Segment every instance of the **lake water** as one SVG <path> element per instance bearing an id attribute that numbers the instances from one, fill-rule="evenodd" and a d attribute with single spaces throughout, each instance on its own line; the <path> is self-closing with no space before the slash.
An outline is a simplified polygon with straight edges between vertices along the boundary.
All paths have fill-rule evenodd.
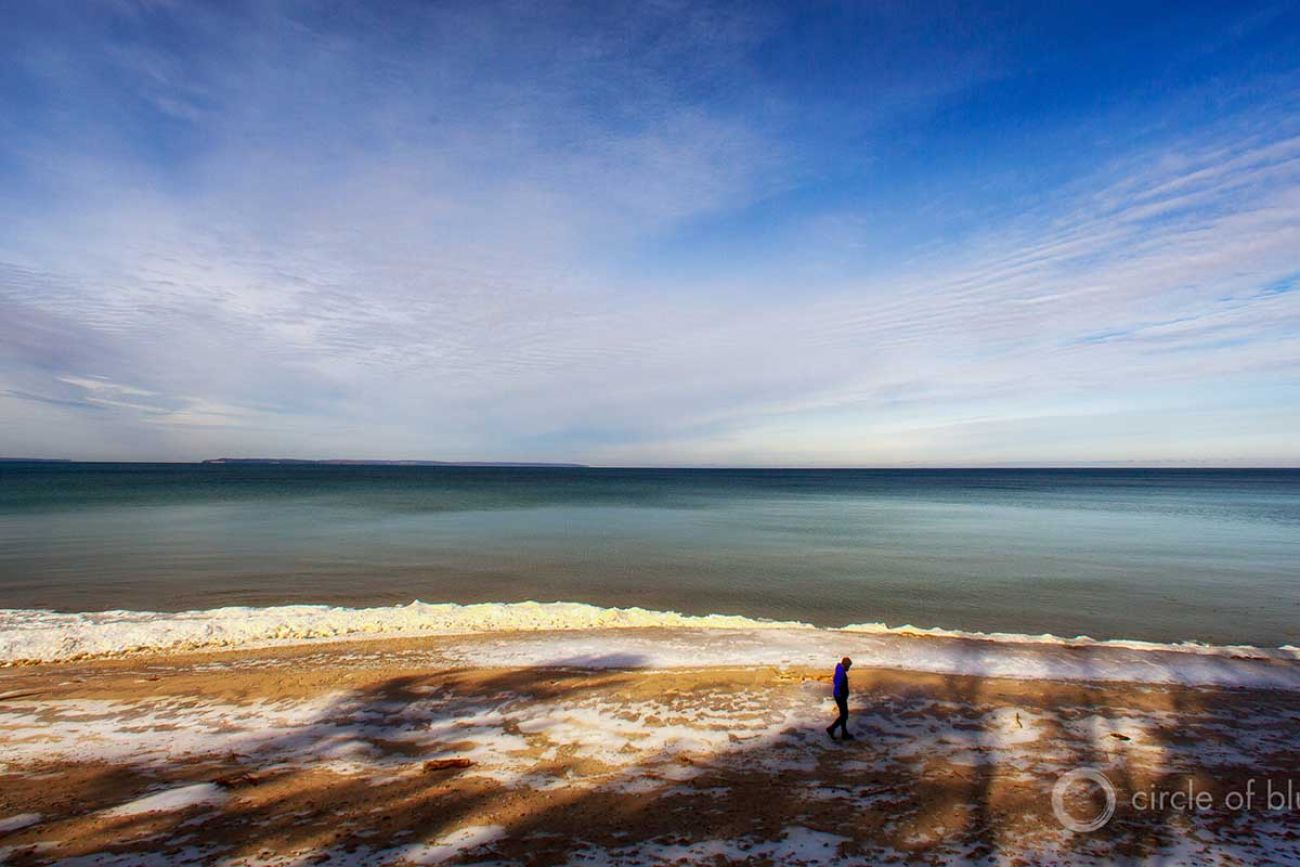
<path id="1" fill-rule="evenodd" d="M 0 608 L 37 608 L 71 612 L 119 609 L 166 611 L 305 602 L 365 606 L 410 602 L 563 601 L 805 621 L 826 626 L 873 622 L 969 630 L 1275 646 L 1300 643 L 1300 470 L 701 470 L 0 463 Z"/>

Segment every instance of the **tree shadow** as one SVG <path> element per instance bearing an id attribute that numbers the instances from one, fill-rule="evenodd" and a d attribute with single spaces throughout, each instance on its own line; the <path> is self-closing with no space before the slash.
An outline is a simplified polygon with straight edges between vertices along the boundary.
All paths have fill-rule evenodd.
<path id="1" fill-rule="evenodd" d="M 1183 834 L 1181 813 L 1171 806 L 1137 811 L 1125 800 L 1136 790 L 1179 786 L 1195 768 L 1196 745 L 1232 741 L 1231 708 L 1265 708 L 1292 719 L 1296 700 L 1287 693 L 1198 690 L 1091 683 L 1031 683 L 965 675 L 929 675 L 880 669 L 854 670 L 854 744 L 831 742 L 822 730 L 832 714 L 826 677 L 803 678 L 773 669 L 648 672 L 635 654 L 572 657 L 540 668 L 442 670 L 391 677 L 342 693 L 286 732 L 229 738 L 231 749 L 169 766 L 87 766 L 63 778 L 59 796 L 41 804 L 42 825 L 0 839 L 16 866 L 95 852 L 135 864 L 147 858 L 239 864 L 293 854 L 298 863 L 397 863 L 448 856 L 453 863 L 481 860 L 538 865 L 595 862 L 633 855 L 662 863 L 774 863 L 1003 862 L 1032 853 L 1139 861 L 1169 846 Z M 1050 790 L 1063 770 L 1096 767 L 1112 779 L 1119 794 L 1114 820 L 1091 834 L 1070 834 L 1053 817 Z M 218 804 L 158 813 L 111 815 L 103 808 L 130 803 L 147 793 L 203 784 Z M 1195 777 L 1218 795 L 1260 767 L 1240 761 Z M 1266 766 L 1296 771 L 1295 739 L 1280 738 Z M 965 670 L 978 670 L 987 649 L 972 645 Z M 1234 843 L 1242 829 L 1225 820 L 1219 831 Z M 62 840 L 57 851 L 31 847 L 38 840 Z M 573 719 L 596 721 L 574 735 Z M 601 747 L 602 736 L 625 745 Z"/>

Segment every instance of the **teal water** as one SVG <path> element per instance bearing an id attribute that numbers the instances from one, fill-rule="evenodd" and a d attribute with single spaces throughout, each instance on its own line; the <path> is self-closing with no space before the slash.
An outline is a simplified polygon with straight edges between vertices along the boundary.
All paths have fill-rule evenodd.
<path id="1" fill-rule="evenodd" d="M 1278 646 L 1300 641 L 1300 470 L 1233 470 L 676 470 L 96 464 L 0 464 L 0 608 L 180 610 L 235 605 L 326 603 L 359 606 L 410 602 L 556 600 L 801 620 L 829 626 L 874 621 L 956 629 Z"/>

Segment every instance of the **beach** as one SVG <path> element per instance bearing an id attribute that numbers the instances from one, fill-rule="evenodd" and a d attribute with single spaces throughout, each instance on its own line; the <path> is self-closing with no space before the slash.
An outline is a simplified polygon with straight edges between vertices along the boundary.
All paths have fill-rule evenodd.
<path id="1" fill-rule="evenodd" d="M 1295 563 L 1300 561 L 1300 475 L 1295 471 L 683 471 L 540 468 L 70 464 L 4 466 L 0 497 L 0 862 L 22 864 L 730 864 L 925 864 L 1293 863 L 1300 860 L 1296 804 L 1283 793 L 1300 789 L 1300 674 Z M 851 743 L 830 740 L 832 667 L 852 656 Z"/>
<path id="2" fill-rule="evenodd" d="M 1300 858 L 1295 809 L 1269 810 L 1263 794 L 1300 778 L 1300 663 L 1281 655 L 1190 648 L 1181 650 L 777 627 L 764 629 L 649 626 L 289 642 L 241 649 L 146 651 L 0 668 L 0 852 L 7 863 L 166 864 L 685 863 L 1108 863 L 1124 859 L 1173 863 L 1285 863 Z M 1096 768 L 1115 788 L 1114 815 L 1089 834 L 1067 830 L 1053 809 L 1052 791 L 1061 775 L 1075 768 Z M 830 670 L 839 650 L 854 655 L 851 742 L 830 741 Z M 1068 816 L 1094 817 L 1104 806 L 1104 792 L 1065 792 Z M 1167 795 L 1187 791 L 1212 803 L 1208 809 L 1180 808 Z M 1232 798 L 1253 791 L 1249 810 Z"/>

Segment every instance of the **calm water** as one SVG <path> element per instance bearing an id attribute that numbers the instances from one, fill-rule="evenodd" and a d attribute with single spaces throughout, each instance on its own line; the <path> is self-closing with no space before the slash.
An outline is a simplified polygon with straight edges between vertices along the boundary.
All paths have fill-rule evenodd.
<path id="1" fill-rule="evenodd" d="M 825 625 L 870 621 L 966 629 L 1274 645 L 1300 643 L 1300 471 L 762 471 L 71 464 L 0 464 L 0 607 L 81 611 L 114 608 L 163 610 L 318 601 L 356 606 L 407 602 L 556 600 L 804 620 Z"/>

